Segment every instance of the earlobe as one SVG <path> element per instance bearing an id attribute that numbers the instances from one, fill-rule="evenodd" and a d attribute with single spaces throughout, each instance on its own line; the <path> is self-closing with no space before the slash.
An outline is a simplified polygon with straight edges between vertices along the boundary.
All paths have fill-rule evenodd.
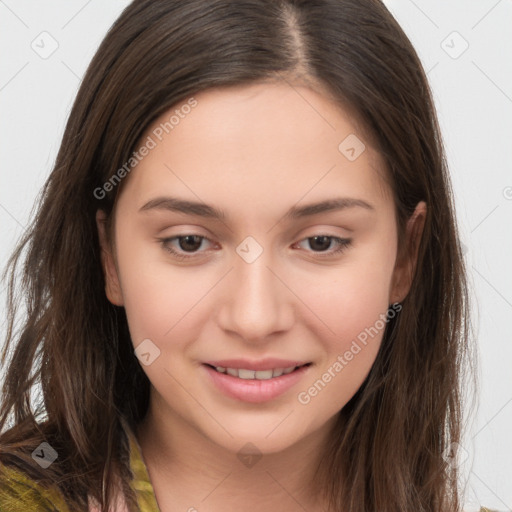
<path id="1" fill-rule="evenodd" d="M 425 202 L 422 201 L 418 203 L 414 212 L 407 221 L 403 252 L 400 260 L 397 259 L 393 275 L 393 284 L 390 296 L 390 303 L 402 302 L 409 292 L 416 269 L 419 247 L 422 236 L 426 218 L 427 207 Z"/>
<path id="2" fill-rule="evenodd" d="M 105 292 L 108 299 L 112 304 L 119 306 L 123 306 L 124 304 L 117 270 L 112 252 L 112 248 L 108 241 L 106 230 L 106 213 L 102 210 L 98 210 L 96 213 L 96 221 L 100 246 L 101 263 L 102 265 L 105 281 Z"/>

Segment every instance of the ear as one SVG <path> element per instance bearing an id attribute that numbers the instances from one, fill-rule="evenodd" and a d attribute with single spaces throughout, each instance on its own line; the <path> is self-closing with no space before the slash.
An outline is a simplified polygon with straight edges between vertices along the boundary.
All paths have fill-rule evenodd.
<path id="1" fill-rule="evenodd" d="M 119 306 L 123 306 L 124 304 L 117 268 L 116 267 L 111 244 L 109 243 L 106 230 L 106 213 L 102 210 L 97 210 L 96 215 L 96 221 L 100 245 L 101 260 L 105 281 L 105 290 L 108 300 L 113 304 Z"/>
<path id="2" fill-rule="evenodd" d="M 390 303 L 402 302 L 409 292 L 412 282 L 417 263 L 417 256 L 426 218 L 426 203 L 422 201 L 417 204 L 415 210 L 408 220 L 406 225 L 405 242 L 404 240 L 405 247 L 399 252 L 393 273 L 390 297 Z"/>

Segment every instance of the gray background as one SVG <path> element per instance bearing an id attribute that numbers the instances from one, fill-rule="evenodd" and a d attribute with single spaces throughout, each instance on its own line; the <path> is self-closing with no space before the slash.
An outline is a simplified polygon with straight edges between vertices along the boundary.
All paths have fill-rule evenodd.
<path id="1" fill-rule="evenodd" d="M 472 416 L 461 448 L 466 510 L 471 511 L 480 504 L 503 511 L 512 509 L 512 439 L 509 432 L 512 421 L 512 273 L 510 264 L 512 252 L 512 152 L 512 0 L 478 0 L 466 1 L 386 0 L 386 4 L 410 38 L 422 61 L 433 90 L 453 181 L 460 232 L 470 273 L 474 310 L 473 321 L 478 338 L 480 391 L 478 411 Z M 128 1 L 74 0 L 70 1 L 0 0 L 0 40 L 1 56 L 0 79 L 0 224 L 1 228 L 0 261 L 2 268 L 28 221 L 37 195 L 52 167 L 70 108 L 85 69 L 109 27 Z M 1 341 L 5 332 L 5 285 L 1 286 Z"/>

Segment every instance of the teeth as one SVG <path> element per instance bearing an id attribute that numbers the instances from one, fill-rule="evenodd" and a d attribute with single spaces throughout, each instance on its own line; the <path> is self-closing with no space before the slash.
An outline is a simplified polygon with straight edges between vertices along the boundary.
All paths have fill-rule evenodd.
<path id="1" fill-rule="evenodd" d="M 242 379 L 254 379 L 255 377 L 256 372 L 251 370 L 243 369 L 239 369 L 238 372 L 238 377 Z"/>
<path id="2" fill-rule="evenodd" d="M 269 369 L 270 370 L 258 371 L 254 372 L 255 376 L 256 379 L 261 380 L 267 380 L 272 378 L 273 376 L 273 370 Z"/>
<path id="3" fill-rule="evenodd" d="M 273 370 L 273 377 L 277 377 L 282 375 L 284 370 L 283 368 L 277 368 Z"/>
<path id="4" fill-rule="evenodd" d="M 221 373 L 226 373 L 231 376 L 247 380 L 266 380 L 293 372 L 297 367 L 293 366 L 288 368 L 280 368 L 258 371 L 251 370 L 247 369 L 243 369 L 225 368 L 217 365 L 216 370 Z"/>

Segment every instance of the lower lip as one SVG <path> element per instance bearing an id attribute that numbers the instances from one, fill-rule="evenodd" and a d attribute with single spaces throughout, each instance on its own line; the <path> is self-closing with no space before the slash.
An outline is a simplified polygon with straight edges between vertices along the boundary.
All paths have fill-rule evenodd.
<path id="1" fill-rule="evenodd" d="M 218 372 L 209 366 L 204 364 L 202 365 L 218 389 L 230 397 L 246 402 L 259 403 L 271 400 L 283 394 L 296 384 L 309 370 L 309 366 L 304 366 L 288 374 L 266 380 L 248 379 L 242 379 Z"/>

